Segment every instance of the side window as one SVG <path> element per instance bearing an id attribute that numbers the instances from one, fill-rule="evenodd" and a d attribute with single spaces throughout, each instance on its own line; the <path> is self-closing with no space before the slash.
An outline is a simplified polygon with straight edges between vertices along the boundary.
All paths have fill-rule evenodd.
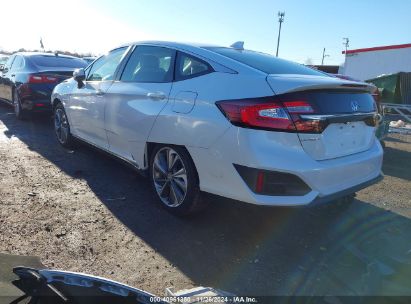
<path id="1" fill-rule="evenodd" d="M 9 58 L 6 63 L 5 66 L 5 68 L 9 71 L 11 68 L 13 64 L 14 60 L 16 57 L 15 55 L 10 57 Z"/>
<path id="2" fill-rule="evenodd" d="M 114 75 L 122 57 L 127 48 L 123 47 L 112 51 L 105 56 L 101 57 L 93 64 L 88 72 L 86 81 L 100 81 L 113 80 L 115 75 Z"/>
<path id="3" fill-rule="evenodd" d="M 176 69 L 176 80 L 179 80 L 191 78 L 207 74 L 213 72 L 212 68 L 209 64 L 202 60 L 189 55 L 184 53 L 178 52 L 177 58 Z"/>
<path id="4" fill-rule="evenodd" d="M 24 60 L 22 56 L 16 56 L 14 61 L 12 67 L 13 70 L 17 70 L 22 68 L 24 64 Z"/>
<path id="5" fill-rule="evenodd" d="M 173 78 L 173 64 L 175 51 L 174 50 L 162 47 L 148 46 L 137 46 L 127 63 L 120 79 L 121 81 L 136 82 L 145 82 L 158 83 L 171 82 Z"/>
<path id="6" fill-rule="evenodd" d="M 87 78 L 88 80 L 88 76 L 93 66 L 94 65 L 88 65 L 85 69 L 86 80 Z"/>

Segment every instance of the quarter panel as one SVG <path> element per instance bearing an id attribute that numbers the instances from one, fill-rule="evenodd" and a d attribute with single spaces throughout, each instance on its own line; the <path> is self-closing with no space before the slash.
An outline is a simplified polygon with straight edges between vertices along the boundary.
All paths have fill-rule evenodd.
<path id="1" fill-rule="evenodd" d="M 207 148 L 230 128 L 231 124 L 221 112 L 215 104 L 216 101 L 229 99 L 252 98 L 272 95 L 273 93 L 263 76 L 232 74 L 216 72 L 209 74 L 173 83 L 170 98 L 178 96 L 180 92 L 184 92 L 189 91 L 197 94 L 194 107 L 189 113 L 176 113 L 174 110 L 174 103 L 171 102 L 166 105 L 157 118 L 149 137 L 149 142 L 167 143 L 188 146 Z"/>

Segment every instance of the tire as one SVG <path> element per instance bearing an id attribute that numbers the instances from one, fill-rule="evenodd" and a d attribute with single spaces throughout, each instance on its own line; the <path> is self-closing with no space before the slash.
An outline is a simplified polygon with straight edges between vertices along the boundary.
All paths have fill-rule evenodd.
<path id="1" fill-rule="evenodd" d="M 178 216 L 186 216 L 195 214 L 202 210 L 205 205 L 200 194 L 198 175 L 195 166 L 189 154 L 184 148 L 172 145 L 156 145 L 150 156 L 149 175 L 151 184 L 154 194 L 162 206 L 171 213 Z"/>
<path id="2" fill-rule="evenodd" d="M 13 102 L 14 112 L 18 120 L 25 120 L 27 117 L 27 113 L 26 111 L 22 109 L 20 99 L 18 93 L 16 89 L 14 89 L 13 94 Z"/>
<path id="3" fill-rule="evenodd" d="M 54 108 L 53 115 L 54 128 L 56 137 L 58 141 L 63 147 L 68 148 L 73 148 L 74 146 L 74 139 L 70 132 L 70 127 L 65 110 L 63 104 L 59 102 Z"/>

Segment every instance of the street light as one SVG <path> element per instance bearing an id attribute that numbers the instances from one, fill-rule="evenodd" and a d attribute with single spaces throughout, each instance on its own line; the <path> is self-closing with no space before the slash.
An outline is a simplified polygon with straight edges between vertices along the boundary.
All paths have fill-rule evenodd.
<path id="1" fill-rule="evenodd" d="M 344 73 L 342 74 L 345 74 L 347 57 L 347 53 L 349 46 L 349 38 L 343 38 L 343 45 L 345 46 L 345 50 L 344 65 Z"/>
<path id="2" fill-rule="evenodd" d="M 345 55 L 347 55 L 347 51 L 349 46 L 349 38 L 343 38 L 343 44 L 345 47 Z"/>
<path id="3" fill-rule="evenodd" d="M 326 54 L 325 55 L 326 50 L 324 47 L 322 57 L 322 61 L 321 65 L 324 65 L 324 61 L 325 57 L 330 57 L 330 55 Z"/>
<path id="4" fill-rule="evenodd" d="M 285 12 L 278 12 L 279 22 L 279 29 L 277 45 L 276 57 L 278 57 L 279 48 L 281 32 L 281 28 L 283 21 L 284 23 Z"/>

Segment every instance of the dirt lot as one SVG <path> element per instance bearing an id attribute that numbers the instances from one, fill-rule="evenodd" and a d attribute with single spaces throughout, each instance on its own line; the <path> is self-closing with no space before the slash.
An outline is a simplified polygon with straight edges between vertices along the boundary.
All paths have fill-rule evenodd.
<path id="1" fill-rule="evenodd" d="M 211 203 L 206 212 L 197 218 L 186 220 L 175 218 L 154 204 L 147 181 L 120 163 L 82 144 L 74 152 L 63 149 L 55 140 L 50 119 L 41 118 L 23 122 L 16 121 L 11 108 L 0 104 L 0 252 L 12 254 L 38 256 L 46 266 L 67 270 L 85 272 L 112 278 L 163 296 L 165 287 L 185 288 L 198 285 L 211 286 L 240 294 L 256 295 L 315 294 L 411 294 L 411 135 L 391 135 L 387 142 L 384 166 L 385 179 L 381 183 L 360 192 L 352 205 L 346 208 L 338 208 L 335 204 L 313 208 L 262 208 L 209 196 Z"/>

